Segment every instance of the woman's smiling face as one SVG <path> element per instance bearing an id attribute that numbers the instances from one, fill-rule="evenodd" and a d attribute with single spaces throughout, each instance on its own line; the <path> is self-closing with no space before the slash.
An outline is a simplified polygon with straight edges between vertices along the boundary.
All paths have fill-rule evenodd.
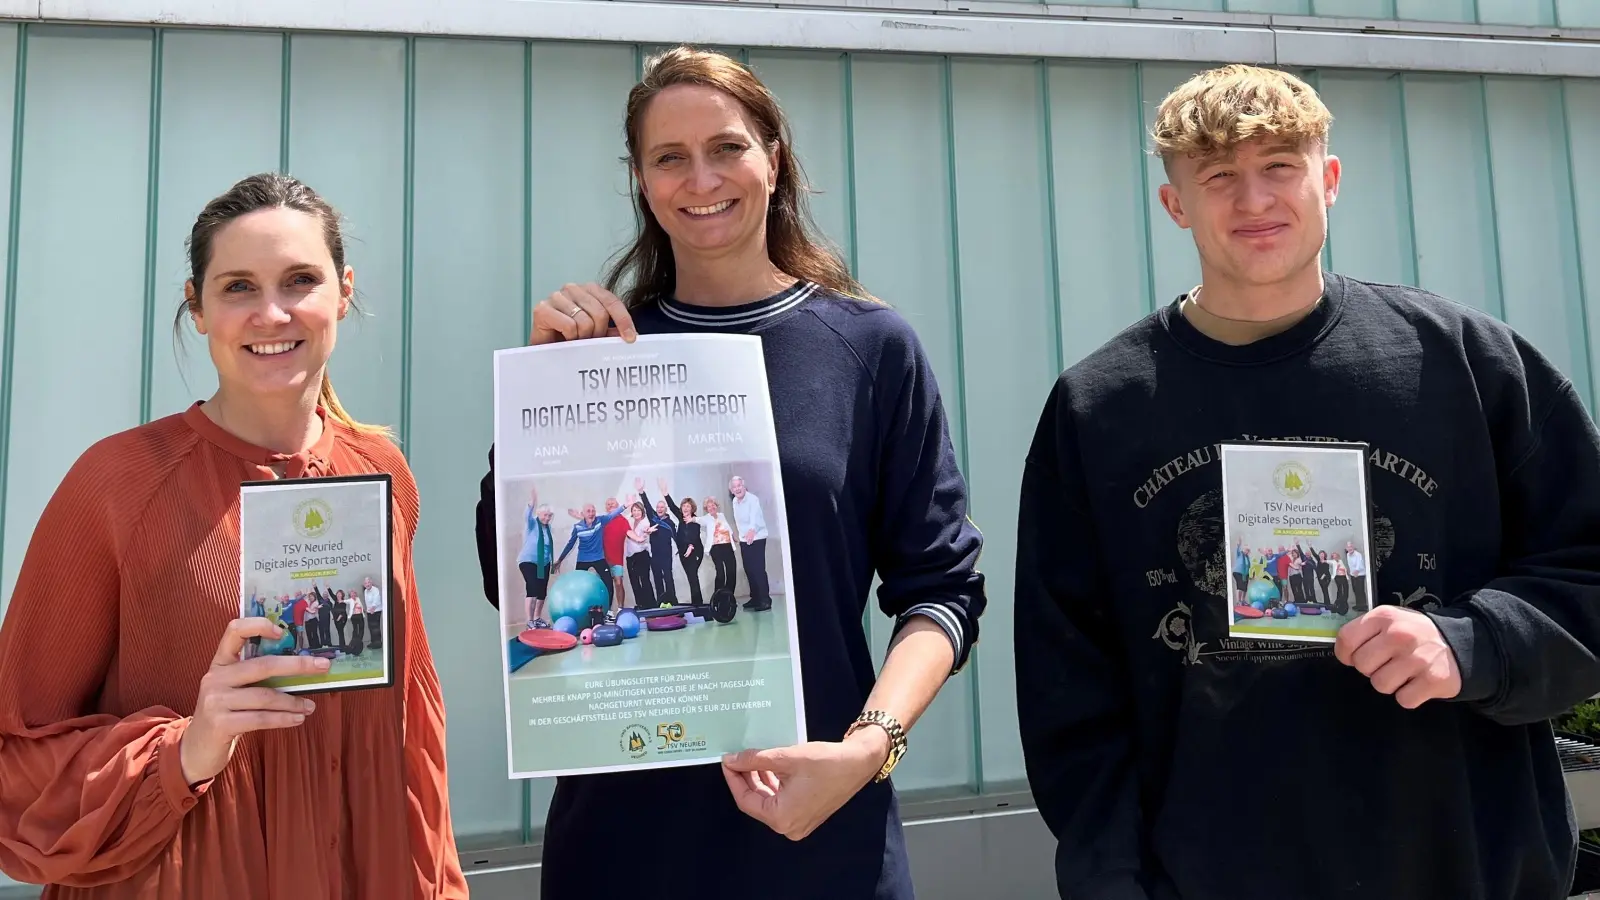
<path id="1" fill-rule="evenodd" d="M 220 387 L 229 395 L 265 397 L 319 390 L 324 370 L 336 343 L 337 323 L 345 315 L 353 287 L 353 272 L 336 273 L 321 221 L 313 215 L 282 207 L 250 212 L 220 227 L 214 236 L 202 283 L 191 287 L 200 295 L 192 313 L 197 330 L 207 338 L 209 353 L 216 368 Z"/>
<path id="2" fill-rule="evenodd" d="M 752 121 L 736 99 L 714 88 L 695 85 L 677 85 L 662 91 L 650 101 L 641 121 L 637 175 L 652 213 L 672 240 L 674 253 L 718 256 L 764 244 L 769 199 L 777 184 L 777 155 L 763 144 Z"/>

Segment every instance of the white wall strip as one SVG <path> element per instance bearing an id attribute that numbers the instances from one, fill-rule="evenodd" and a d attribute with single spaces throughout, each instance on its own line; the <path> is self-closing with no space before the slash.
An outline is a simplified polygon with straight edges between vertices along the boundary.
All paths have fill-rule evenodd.
<path id="1" fill-rule="evenodd" d="M 1520 75 L 1600 77 L 1600 43 L 1447 37 L 1399 34 L 1375 34 L 1354 38 L 1342 33 L 1322 31 L 1280 31 L 1276 36 L 1278 62 L 1306 67 L 1363 68 Z"/>
<path id="2" fill-rule="evenodd" d="M 1202 62 L 1235 61 L 1286 65 L 1558 76 L 1600 76 L 1600 31 L 1452 25 L 1426 23 L 1084 7 L 963 0 L 793 0 L 756 6 L 728 0 L 683 3 L 671 0 L 503 0 L 241 0 L 0 0 L 0 16 L 57 21 L 413 34 L 652 43 L 686 42 L 749 47 L 777 47 L 975 55 Z"/>

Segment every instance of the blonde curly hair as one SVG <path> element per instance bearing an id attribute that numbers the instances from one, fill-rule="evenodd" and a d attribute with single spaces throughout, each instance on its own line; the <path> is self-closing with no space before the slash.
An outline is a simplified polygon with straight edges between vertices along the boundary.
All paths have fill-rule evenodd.
<path id="1" fill-rule="evenodd" d="M 1333 117 L 1314 89 L 1304 81 L 1283 71 L 1236 63 L 1199 73 L 1172 91 L 1159 106 L 1150 135 L 1152 150 L 1169 169 L 1173 159 L 1184 156 L 1202 159 L 1229 158 L 1243 142 L 1259 139 L 1325 150 Z"/>

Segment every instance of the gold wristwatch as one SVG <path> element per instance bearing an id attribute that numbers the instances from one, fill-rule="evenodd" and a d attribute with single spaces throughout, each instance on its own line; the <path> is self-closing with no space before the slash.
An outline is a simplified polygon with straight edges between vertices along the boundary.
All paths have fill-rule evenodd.
<path id="1" fill-rule="evenodd" d="M 907 743 L 904 729 L 894 717 L 880 710 L 869 710 L 861 714 L 846 731 L 845 738 L 867 725 L 876 725 L 884 729 L 891 741 L 888 758 L 874 778 L 873 782 L 882 782 L 888 778 L 907 748 Z"/>

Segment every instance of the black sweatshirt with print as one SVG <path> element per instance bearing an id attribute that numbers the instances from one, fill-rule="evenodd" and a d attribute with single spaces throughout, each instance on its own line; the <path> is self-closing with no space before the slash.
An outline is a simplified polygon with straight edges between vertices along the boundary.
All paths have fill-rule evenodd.
<path id="1" fill-rule="evenodd" d="M 1600 437 L 1573 384 L 1511 328 L 1485 315 L 1416 289 L 1367 283 L 1328 274 L 1325 302 L 1290 330 L 1242 347 L 1213 342 L 1168 304 L 1063 373 L 1050 396 L 1026 459 L 1019 520 L 1015 629 L 1020 724 L 1029 780 L 1044 818 L 1058 840 L 1056 872 L 1062 898 L 1088 900 L 1559 900 L 1571 886 L 1576 830 L 1548 720 L 1600 690 Z M 1229 639 L 1229 565 L 1223 541 L 1216 442 L 1229 439 L 1359 440 L 1369 445 L 1375 600 L 1429 614 L 1455 652 L 1464 680 L 1460 696 L 1409 710 L 1332 656 L 1332 646 Z"/>

